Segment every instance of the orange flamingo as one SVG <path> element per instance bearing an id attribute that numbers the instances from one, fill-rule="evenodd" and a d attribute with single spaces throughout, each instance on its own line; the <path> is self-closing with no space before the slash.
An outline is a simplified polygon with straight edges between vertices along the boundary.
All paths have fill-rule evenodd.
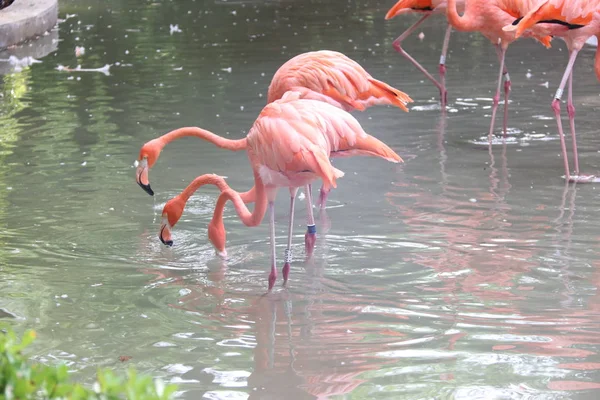
<path id="1" fill-rule="evenodd" d="M 450 24 L 447 25 L 439 65 L 439 72 L 440 78 L 438 82 L 427 70 L 402 48 L 402 42 L 409 36 L 426 20 L 431 16 L 437 14 L 441 14 L 446 12 L 447 0 L 399 0 L 386 14 L 385 19 L 388 20 L 400 15 L 410 13 L 416 13 L 424 15 L 419 20 L 412 25 L 397 38 L 393 43 L 393 48 L 406 58 L 430 80 L 440 91 L 440 98 L 442 109 L 447 105 L 447 92 L 445 84 L 445 80 L 446 68 L 445 63 L 452 27 Z M 464 6 L 464 0 L 459 0 L 458 5 L 461 10 Z"/>
<path id="2" fill-rule="evenodd" d="M 413 101 L 407 94 L 383 82 L 373 78 L 362 66 L 342 53 L 328 50 L 321 50 L 300 54 L 287 61 L 276 72 L 268 88 L 268 103 L 279 99 L 288 91 L 292 90 L 300 93 L 302 98 L 323 101 L 348 111 L 356 110 L 363 111 L 367 108 L 376 105 L 392 105 L 408 112 L 406 105 Z M 326 202 L 328 192 L 322 187 L 320 191 L 319 205 L 323 208 Z M 310 203 L 310 187 L 306 187 L 307 199 Z"/>
<path id="3" fill-rule="evenodd" d="M 447 17 L 450 24 L 459 31 L 478 31 L 491 41 L 497 50 L 500 63 L 500 70 L 496 92 L 493 99 L 491 122 L 489 132 L 490 140 L 493 131 L 496 113 L 498 106 L 503 75 L 505 76 L 504 95 L 505 93 L 504 108 L 503 132 L 506 136 L 508 113 L 508 101 L 511 84 L 510 78 L 505 67 L 505 54 L 508 47 L 516 39 L 514 33 L 505 31 L 503 27 L 525 14 L 541 0 L 466 0 L 464 16 L 459 16 L 457 9 L 457 0 L 448 0 Z M 539 27 L 535 32 L 531 32 L 527 35 L 535 38 L 547 47 L 550 47 L 551 37 Z"/>
<path id="4" fill-rule="evenodd" d="M 600 0 L 549 0 L 543 2 L 526 14 L 523 18 L 504 28 L 507 32 L 514 32 L 516 38 L 541 23 L 552 26 L 552 35 L 562 37 L 565 41 L 570 54 L 569 60 L 561 81 L 552 102 L 552 108 L 554 112 L 558 128 L 565 171 L 565 177 L 567 181 L 576 182 L 598 182 L 598 178 L 593 175 L 580 175 L 574 119 L 576 115 L 572 97 L 573 66 L 579 52 L 589 37 L 595 35 L 600 37 Z M 569 119 L 573 150 L 574 166 L 574 175 L 571 176 L 565 140 L 560 116 L 561 106 L 560 101 L 568 79 L 568 89 L 567 108 Z M 600 79 L 600 48 L 596 51 L 595 68 L 598 79 Z"/>
<path id="5" fill-rule="evenodd" d="M 159 236 L 163 244 L 172 245 L 171 230 L 180 218 L 189 196 L 200 187 L 207 184 L 216 185 L 222 192 L 209 227 L 209 239 L 220 255 L 225 255 L 226 235 L 222 218 L 223 208 L 227 200 L 232 201 L 241 220 L 247 226 L 259 226 L 268 205 L 270 220 L 271 270 L 268 281 L 270 291 L 277 278 L 276 264 L 274 218 L 274 202 L 278 188 L 287 186 L 290 191 L 290 219 L 285 263 L 282 271 L 285 285 L 288 277 L 291 258 L 291 245 L 295 196 L 299 187 L 307 185 L 320 177 L 326 190 L 336 186 L 336 179 L 343 176 L 343 172 L 333 167 L 329 159 L 330 154 L 341 156 L 368 155 L 380 157 L 395 163 L 402 162 L 401 158 L 384 143 L 366 133 L 357 121 L 347 112 L 330 104 L 308 99 L 300 99 L 301 93 L 288 92 L 282 98 L 265 106 L 246 137 L 246 150 L 254 175 L 254 188 L 250 191 L 255 201 L 254 211 L 250 212 L 244 203 L 246 199 L 227 185 L 222 177 L 215 175 L 204 175 L 197 178 L 179 195 L 168 201 L 163 208 L 161 229 Z"/>
<path id="6" fill-rule="evenodd" d="M 360 64 L 341 53 L 328 50 L 321 50 L 301 54 L 294 57 L 282 65 L 276 72 L 270 84 L 268 91 L 268 103 L 278 100 L 288 91 L 292 90 L 300 93 L 302 98 L 312 99 L 326 102 L 347 111 L 358 110 L 363 111 L 367 108 L 374 105 L 392 105 L 408 111 L 406 105 L 413 101 L 407 94 L 396 89 L 383 82 L 373 78 Z"/>
<path id="7" fill-rule="evenodd" d="M 288 91 L 292 90 L 299 93 L 304 98 L 323 101 L 348 111 L 356 109 L 361 111 L 371 106 L 379 104 L 394 105 L 408 112 L 406 105 L 413 101 L 408 95 L 374 78 L 356 62 L 343 54 L 335 51 L 322 50 L 297 55 L 282 65 L 275 74 L 268 89 L 268 104 L 279 99 Z M 193 136 L 210 141 L 219 147 L 235 151 L 240 151 L 246 149 L 246 138 L 231 140 L 217 136 L 210 132 L 199 128 L 181 128 L 145 143 L 140 150 L 136 175 L 136 182 L 150 195 L 154 194 L 149 182 L 149 170 L 156 162 L 163 148 L 172 141 L 186 136 Z M 321 200 L 325 200 L 328 193 L 324 193 Z"/>

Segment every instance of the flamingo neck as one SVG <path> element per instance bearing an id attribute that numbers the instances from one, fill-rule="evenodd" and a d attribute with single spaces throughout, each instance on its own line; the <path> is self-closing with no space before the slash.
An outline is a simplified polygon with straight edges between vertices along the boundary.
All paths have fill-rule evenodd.
<path id="1" fill-rule="evenodd" d="M 211 223 L 216 226 L 223 223 L 222 218 L 224 207 L 228 199 L 232 202 L 241 221 L 248 227 L 258 226 L 261 222 L 266 212 L 268 202 L 267 191 L 259 175 L 255 172 L 254 174 L 255 186 L 247 192 L 240 193 L 232 189 L 228 188 L 221 193 L 217 202 Z M 255 201 L 255 207 L 251 213 L 244 202 Z"/>
<path id="2" fill-rule="evenodd" d="M 475 5 L 474 0 L 465 0 L 464 13 L 461 17 L 458 13 L 456 0 L 447 0 L 447 18 L 449 23 L 456 29 L 460 31 L 473 31 L 478 29 L 476 18 L 478 17 L 473 13 Z"/>
<path id="3" fill-rule="evenodd" d="M 215 226 L 219 225 L 223 225 L 223 215 L 225 206 L 229 198 L 226 193 L 222 193 L 218 198 L 213 214 L 212 222 Z M 252 187 L 251 189 L 246 192 L 239 193 L 240 198 L 245 204 L 256 201 L 256 187 Z"/>
<path id="4" fill-rule="evenodd" d="M 254 173 L 255 187 L 247 192 L 240 193 L 230 188 L 223 177 L 213 174 L 208 174 L 202 175 L 193 180 L 180 194 L 179 198 L 182 202 L 186 203 L 194 192 L 204 185 L 211 184 L 216 186 L 222 192 L 218 200 L 213 216 L 213 220 L 217 223 L 223 224 L 222 219 L 223 209 L 227 200 L 231 200 L 239 217 L 246 226 L 256 226 L 260 224 L 266 212 L 267 204 L 267 196 L 265 187 L 258 173 Z M 253 200 L 255 201 L 255 206 L 252 212 L 250 212 L 244 202 Z"/>
<path id="5" fill-rule="evenodd" d="M 172 131 L 163 135 L 159 139 L 163 147 L 172 141 L 183 137 L 192 136 L 197 137 L 215 144 L 217 147 L 234 151 L 246 150 L 246 138 L 235 140 L 227 139 L 204 129 L 196 127 L 184 127 Z"/>
<path id="6" fill-rule="evenodd" d="M 180 193 L 179 197 L 184 203 L 188 201 L 191 196 L 201 187 L 205 185 L 210 184 L 217 186 L 222 193 L 225 190 L 230 189 L 223 177 L 213 174 L 206 174 L 200 176 L 196 178 Z"/>

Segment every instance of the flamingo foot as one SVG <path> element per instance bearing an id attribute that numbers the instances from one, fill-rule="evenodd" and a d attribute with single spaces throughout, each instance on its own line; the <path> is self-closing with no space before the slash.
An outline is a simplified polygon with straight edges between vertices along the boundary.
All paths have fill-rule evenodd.
<path id="1" fill-rule="evenodd" d="M 306 254 L 310 257 L 313 253 L 316 241 L 316 232 L 312 233 L 308 232 L 305 235 L 305 250 Z"/>
<path id="2" fill-rule="evenodd" d="M 285 262 L 285 263 L 282 270 L 283 280 L 283 286 L 286 286 L 288 280 L 290 269 L 290 264 L 289 262 Z"/>
<path id="3" fill-rule="evenodd" d="M 277 278 L 277 272 L 275 266 L 272 266 L 271 268 L 271 272 L 269 276 L 268 281 L 269 285 L 268 290 L 271 291 L 274 285 Z"/>
<path id="4" fill-rule="evenodd" d="M 595 175 L 570 175 L 569 179 L 567 180 L 571 183 L 599 183 L 600 181 L 600 177 L 599 177 Z"/>

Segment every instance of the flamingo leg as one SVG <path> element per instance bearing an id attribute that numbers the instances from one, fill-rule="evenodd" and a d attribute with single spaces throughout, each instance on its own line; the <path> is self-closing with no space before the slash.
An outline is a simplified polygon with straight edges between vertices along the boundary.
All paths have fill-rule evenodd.
<path id="1" fill-rule="evenodd" d="M 292 260 L 292 243 L 293 225 L 294 215 L 295 201 L 298 188 L 290 188 L 290 215 L 288 229 L 288 238 L 287 247 L 284 254 L 284 265 L 282 270 L 283 280 L 283 286 L 287 283 L 290 267 Z"/>
<path id="2" fill-rule="evenodd" d="M 503 128 L 503 134 L 506 139 L 507 132 L 508 114 L 509 97 L 511 89 L 511 79 L 505 67 L 504 80 L 504 105 Z"/>
<path id="3" fill-rule="evenodd" d="M 442 52 L 440 56 L 439 68 L 440 82 L 441 90 L 440 88 L 441 102 L 442 109 L 446 106 L 447 102 L 447 91 L 445 82 L 446 70 L 446 64 L 445 66 L 446 57 L 449 45 L 449 42 L 452 31 L 452 25 L 448 24 L 445 34 L 443 43 Z"/>
<path id="4" fill-rule="evenodd" d="M 491 140 L 493 132 L 496 114 L 499 102 L 501 85 L 502 83 L 502 78 L 504 74 L 505 66 L 504 66 L 506 50 L 504 47 L 499 47 L 500 69 L 498 80 L 496 93 L 493 98 L 492 113 L 489 134 L 489 139 Z"/>
<path id="5" fill-rule="evenodd" d="M 504 79 L 504 105 L 503 128 L 503 134 L 506 139 L 507 133 L 508 113 L 508 109 L 509 97 L 510 93 L 512 84 L 506 65 L 505 64 L 502 70 L 502 75 Z M 502 54 L 502 50 L 500 45 L 495 45 L 496 50 L 499 62 L 501 62 Z"/>
<path id="6" fill-rule="evenodd" d="M 409 36 L 427 19 L 432 15 L 429 12 L 422 17 L 399 36 L 393 43 L 393 47 L 396 51 L 407 59 L 419 70 L 439 89 L 442 103 L 445 107 L 446 99 L 446 87 L 439 82 L 418 62 L 402 48 L 402 42 Z M 445 72 L 445 52 L 443 52 L 440 61 L 440 75 L 442 72 L 442 65 L 444 65 L 444 74 Z M 448 26 L 446 34 L 449 40 L 450 31 L 452 26 Z"/>
<path id="7" fill-rule="evenodd" d="M 269 291 L 271 291 L 275 283 L 277 277 L 276 260 L 275 237 L 275 219 L 274 204 L 274 200 L 269 200 L 268 206 L 269 210 L 270 224 L 270 233 L 271 255 L 271 271 L 268 279 L 269 287 Z"/>
<path id="8" fill-rule="evenodd" d="M 567 181 L 571 180 L 568 157 L 567 152 L 565 139 L 562 126 L 561 115 L 560 116 L 561 106 L 560 101 L 567 81 L 571 74 L 573 66 L 577 56 L 578 52 L 577 50 L 572 50 L 568 63 L 558 89 L 557 90 L 552 103 L 552 108 L 554 112 L 557 124 L 558 132 L 561 143 L 562 154 L 565 171 L 565 177 Z"/>
<path id="9" fill-rule="evenodd" d="M 312 193 L 311 184 L 307 185 L 305 190 L 306 192 L 307 220 L 307 231 L 305 235 L 305 250 L 307 254 L 312 254 L 316 240 L 316 229 L 314 216 L 313 211 L 312 197 Z"/>
<path id="10" fill-rule="evenodd" d="M 573 71 L 570 72 L 568 84 L 568 94 L 567 107 L 569 119 L 573 150 L 574 164 L 574 175 L 579 176 L 579 168 L 578 153 L 576 136 L 575 123 L 575 108 L 573 104 L 572 91 L 573 75 Z"/>

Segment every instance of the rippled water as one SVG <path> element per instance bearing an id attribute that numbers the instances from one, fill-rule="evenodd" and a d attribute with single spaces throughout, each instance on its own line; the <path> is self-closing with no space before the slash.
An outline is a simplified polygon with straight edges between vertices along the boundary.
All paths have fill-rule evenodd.
<path id="1" fill-rule="evenodd" d="M 20 331 L 34 327 L 39 337 L 31 352 L 39 362 L 66 362 L 79 379 L 90 382 L 98 365 L 123 370 L 130 366 L 180 384 L 182 398 L 230 399 L 565 398 L 597 398 L 600 385 L 600 265 L 597 185 L 564 185 L 559 143 L 549 104 L 566 62 L 565 46 L 557 39 L 551 51 L 527 40 L 510 47 L 506 61 L 513 80 L 508 138 L 499 136 L 488 147 L 487 130 L 497 65 L 493 48 L 480 35 L 453 34 L 448 61 L 449 112 L 442 116 L 434 89 L 390 44 L 415 18 L 382 19 L 393 1 L 340 2 L 336 1 L 61 1 L 61 23 L 34 64 L 0 76 L 0 271 L 0 318 Z M 299 52 L 325 48 L 340 50 L 361 63 L 375 76 L 409 93 L 416 100 L 409 114 L 385 106 L 354 114 L 368 131 L 385 141 L 407 161 L 399 166 L 368 158 L 334 160 L 345 173 L 318 222 L 320 234 L 314 255 L 306 260 L 303 247 L 303 201 L 298 208 L 294 259 L 289 287 L 265 296 L 269 259 L 267 223 L 246 229 L 229 208 L 226 214 L 229 261 L 217 259 L 205 233 L 217 193 L 209 188 L 194 196 L 174 231 L 175 247 L 165 249 L 157 239 L 161 206 L 198 174 L 212 172 L 227 176 L 231 186 L 245 191 L 253 182 L 244 154 L 224 152 L 191 138 L 168 145 L 152 173 L 155 199 L 142 192 L 133 181 L 133 162 L 143 142 L 177 127 L 197 125 L 236 139 L 243 136 L 264 104 L 269 79 L 280 64 Z M 582 169 L 592 173 L 600 169 L 599 139 L 595 123 L 600 101 L 593 69 L 594 48 L 585 48 L 576 65 L 575 97 Z M 405 47 L 435 72 L 445 26 L 433 18 L 423 27 L 424 39 L 411 38 Z M 277 238 L 282 254 L 287 222 L 287 198 L 282 191 L 277 203 Z M 68 72 L 60 67 L 95 69 L 109 65 L 109 70 Z M 0 60 L 19 53 L 23 48 L 0 53 Z M 75 46 L 84 46 L 85 53 L 76 57 Z"/>

